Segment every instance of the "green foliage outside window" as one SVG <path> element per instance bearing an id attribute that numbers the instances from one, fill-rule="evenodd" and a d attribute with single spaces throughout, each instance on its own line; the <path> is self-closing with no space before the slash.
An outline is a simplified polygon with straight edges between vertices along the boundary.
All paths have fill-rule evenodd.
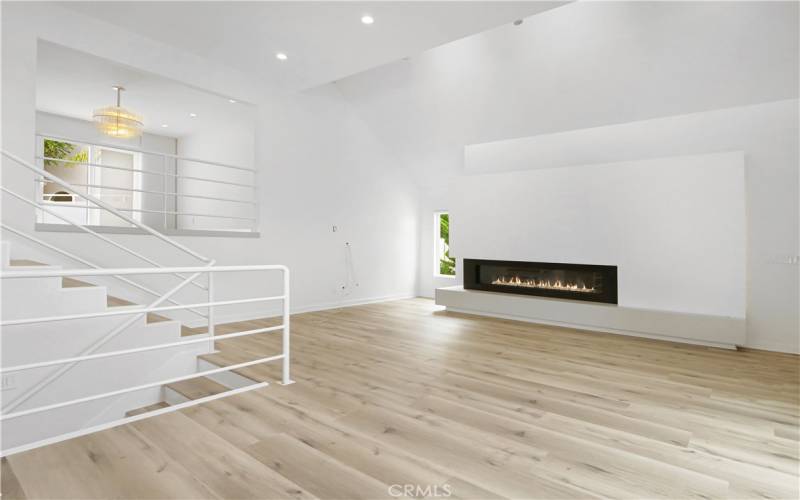
<path id="1" fill-rule="evenodd" d="M 56 158 L 60 160 L 68 160 L 74 162 L 88 162 L 88 151 L 74 144 L 66 142 L 53 140 L 49 139 L 45 139 L 44 144 L 44 156 L 47 158 Z M 59 166 L 73 167 L 77 163 L 66 163 L 51 159 L 44 161 L 45 165 L 50 167 Z"/>
<path id="2" fill-rule="evenodd" d="M 444 251 L 443 255 L 440 259 L 439 268 L 439 273 L 442 275 L 455 275 L 455 259 L 449 256 L 449 214 L 439 214 L 439 233 L 440 237 L 444 242 Z"/>

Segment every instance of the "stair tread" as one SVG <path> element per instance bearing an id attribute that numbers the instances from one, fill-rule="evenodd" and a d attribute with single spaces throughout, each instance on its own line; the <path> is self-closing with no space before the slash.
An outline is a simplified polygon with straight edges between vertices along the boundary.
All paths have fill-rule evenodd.
<path id="1" fill-rule="evenodd" d="M 128 417 L 137 415 L 160 409 L 170 406 L 167 402 L 159 402 L 154 404 L 149 405 L 139 408 L 131 410 L 125 413 L 125 416 Z"/>
<path id="2" fill-rule="evenodd" d="M 181 329 L 181 336 L 187 336 L 204 334 L 208 333 L 208 328 L 205 326 L 196 327 L 192 328 L 182 324 Z"/>
<path id="3" fill-rule="evenodd" d="M 117 297 L 109 295 L 107 298 L 107 307 L 124 307 L 137 305 L 139 304 Z M 147 323 L 154 323 L 167 321 L 171 321 L 171 319 L 167 317 L 154 313 L 147 313 Z"/>
<path id="4" fill-rule="evenodd" d="M 192 400 L 224 392 L 230 389 L 206 377 L 197 377 L 195 378 L 166 385 L 167 387 L 179 393 L 187 398 Z"/>
<path id="5" fill-rule="evenodd" d="M 48 266 L 48 264 L 43 263 L 27 259 L 10 259 L 10 266 L 17 267 L 42 266 Z"/>
<path id="6" fill-rule="evenodd" d="M 248 361 L 248 359 L 240 359 L 223 352 L 216 352 L 218 353 L 203 354 L 198 356 L 198 358 L 218 367 L 224 367 L 240 363 L 244 361 Z M 265 379 L 263 372 L 259 370 L 260 366 L 263 370 L 264 365 L 255 365 L 255 366 L 233 369 L 229 371 L 255 382 L 260 381 Z"/>
<path id="7" fill-rule="evenodd" d="M 109 295 L 107 298 L 107 303 L 108 307 L 120 307 L 138 305 L 134 303 L 125 299 Z"/>
<path id="8" fill-rule="evenodd" d="M 72 278 L 68 277 L 62 277 L 62 287 L 65 288 L 91 287 L 96 286 L 94 284 Z"/>

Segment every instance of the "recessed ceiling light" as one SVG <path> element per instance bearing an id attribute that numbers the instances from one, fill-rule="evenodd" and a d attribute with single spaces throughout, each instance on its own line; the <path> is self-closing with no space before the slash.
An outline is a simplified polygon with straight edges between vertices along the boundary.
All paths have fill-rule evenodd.
<path id="1" fill-rule="evenodd" d="M 233 104 L 237 103 L 237 101 L 233 99 L 229 99 L 228 101 Z"/>
<path id="2" fill-rule="evenodd" d="M 197 115 L 196 113 L 195 113 L 189 113 L 189 116 L 193 118 L 198 116 Z"/>
<path id="3" fill-rule="evenodd" d="M 370 25 L 374 23 L 374 19 L 371 15 L 367 14 L 366 14 L 361 17 L 361 22 L 366 25 Z"/>
<path id="4" fill-rule="evenodd" d="M 167 128 L 168 126 L 168 124 L 162 124 L 161 127 L 163 128 Z"/>
<path id="5" fill-rule="evenodd" d="M 279 60 L 284 61 L 288 59 L 288 57 L 285 53 L 279 52 L 277 53 L 276 54 L 276 58 Z"/>

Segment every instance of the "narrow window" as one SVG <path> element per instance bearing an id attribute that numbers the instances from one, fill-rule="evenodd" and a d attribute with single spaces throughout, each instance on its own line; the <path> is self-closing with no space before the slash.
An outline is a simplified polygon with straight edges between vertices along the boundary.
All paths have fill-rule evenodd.
<path id="1" fill-rule="evenodd" d="M 449 213 L 445 212 L 435 212 L 434 230 L 435 236 L 434 273 L 439 276 L 455 277 L 455 259 L 449 255 L 449 245 L 450 241 L 449 236 Z"/>

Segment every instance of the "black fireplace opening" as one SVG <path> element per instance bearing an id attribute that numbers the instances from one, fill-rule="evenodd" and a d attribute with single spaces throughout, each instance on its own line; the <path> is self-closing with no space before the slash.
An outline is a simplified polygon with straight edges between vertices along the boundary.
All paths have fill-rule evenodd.
<path id="1" fill-rule="evenodd" d="M 617 304 L 618 299 L 617 284 L 617 266 L 581 264 L 464 259 L 464 288 L 469 289 L 557 298 Z"/>

